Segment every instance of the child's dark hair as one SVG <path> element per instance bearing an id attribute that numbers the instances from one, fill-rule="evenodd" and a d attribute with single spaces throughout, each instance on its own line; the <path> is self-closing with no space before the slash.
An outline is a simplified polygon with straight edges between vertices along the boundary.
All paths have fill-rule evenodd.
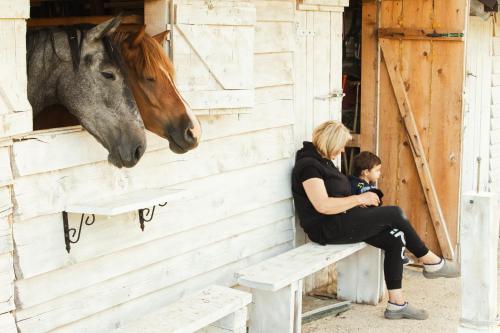
<path id="1" fill-rule="evenodd" d="M 363 151 L 356 156 L 353 160 L 352 171 L 352 175 L 356 177 L 360 177 L 363 170 L 370 170 L 374 167 L 381 164 L 381 159 L 376 155 L 372 153 L 367 151 Z"/>

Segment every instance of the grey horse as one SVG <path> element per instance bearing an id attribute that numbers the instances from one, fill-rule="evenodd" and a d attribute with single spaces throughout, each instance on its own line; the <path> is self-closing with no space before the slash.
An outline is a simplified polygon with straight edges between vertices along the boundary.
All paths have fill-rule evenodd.
<path id="1" fill-rule="evenodd" d="M 94 27 L 66 27 L 43 29 L 29 31 L 27 35 L 28 97 L 35 115 L 48 106 L 55 104 L 61 104 L 80 121 L 83 127 L 101 143 L 109 152 L 108 160 L 117 167 L 132 167 L 139 161 L 146 148 L 144 125 L 131 91 L 128 86 L 125 68 L 119 50 L 108 38 L 116 29 L 120 23 L 120 18 L 114 18 Z"/>

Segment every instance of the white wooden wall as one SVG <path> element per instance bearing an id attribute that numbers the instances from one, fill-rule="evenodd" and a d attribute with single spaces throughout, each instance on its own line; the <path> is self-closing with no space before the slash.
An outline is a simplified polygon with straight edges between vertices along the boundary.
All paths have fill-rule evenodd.
<path id="1" fill-rule="evenodd" d="M 25 18 L 29 16 L 29 0 L 0 0 L 0 71 L 2 79 L 0 83 L 0 333 L 17 333 L 14 316 L 15 305 L 14 298 L 14 252 L 12 230 L 12 213 L 13 209 L 12 192 L 13 177 L 11 170 L 11 161 L 10 156 L 13 142 L 10 135 L 31 131 L 32 126 L 31 117 L 31 108 L 27 102 L 25 34 L 26 28 Z"/>
<path id="2" fill-rule="evenodd" d="M 333 92 L 341 91 L 342 71 L 342 27 L 344 6 L 348 6 L 348 1 L 326 1 L 317 1 L 315 5 L 300 4 L 296 13 L 297 25 L 297 47 L 295 55 L 295 124 L 294 131 L 296 149 L 301 148 L 304 140 L 310 141 L 312 137 L 312 132 L 315 127 L 326 120 L 341 120 L 341 105 L 342 99 L 338 97 L 326 97 Z M 304 286 L 306 292 L 318 287 L 329 285 L 334 281 L 335 272 L 332 266 L 306 279 Z M 296 224 L 296 245 L 301 245 L 308 241 L 297 219 Z M 319 3 L 329 3 L 333 6 L 324 6 L 320 8 Z"/>
<path id="3" fill-rule="evenodd" d="M 496 17 L 496 23 L 493 28 L 493 52 L 492 63 L 491 98 L 491 126 L 490 149 L 490 161 L 489 165 L 490 173 L 490 188 L 489 190 L 500 194 L 500 21 L 500 16 L 497 12 Z"/>
<path id="4" fill-rule="evenodd" d="M 293 164 L 294 144 L 294 102 L 293 51 L 295 47 L 295 6 L 294 2 L 253 0 L 247 3 L 256 7 L 253 53 L 253 106 L 248 113 L 201 117 L 203 138 L 199 148 L 181 156 L 171 153 L 164 142 L 153 135 L 148 135 L 148 150 L 137 166 L 131 169 L 116 169 L 108 164 L 106 152 L 85 132 L 79 129 L 30 134 L 17 137 L 12 147 L 13 193 L 15 208 L 13 219 L 14 255 L 7 264 L 15 267 L 15 317 L 20 332 L 106 332 L 172 301 L 184 294 L 213 283 L 235 285 L 233 273 L 240 268 L 292 248 L 294 236 L 293 213 L 290 189 L 290 172 Z M 99 198 L 144 188 L 170 186 L 189 189 L 194 196 L 189 200 L 158 208 L 153 221 L 141 233 L 136 212 L 109 219 L 97 216 L 94 225 L 84 227 L 80 241 L 72 246 L 70 255 L 65 251 L 61 213 L 65 205 L 92 197 Z M 70 215 L 70 225 L 75 225 L 80 217 Z M 0 316 L 0 332 L 9 332 L 1 329 L 4 318 Z M 0 166 L 4 163 L 0 147 Z M 0 173 L 0 180 L 10 176 Z"/>
<path id="5" fill-rule="evenodd" d="M 466 87 L 463 129 L 463 145 L 462 192 L 477 190 L 478 184 L 480 191 L 488 191 L 489 183 L 490 145 L 490 128 L 491 124 L 490 115 L 491 99 L 492 95 L 491 84 L 492 62 L 492 33 L 493 25 L 491 19 L 484 21 L 480 18 L 475 16 L 469 16 L 466 47 Z M 481 158 L 481 164 L 477 163 L 477 157 Z M 478 166 L 480 172 L 478 181 Z"/>

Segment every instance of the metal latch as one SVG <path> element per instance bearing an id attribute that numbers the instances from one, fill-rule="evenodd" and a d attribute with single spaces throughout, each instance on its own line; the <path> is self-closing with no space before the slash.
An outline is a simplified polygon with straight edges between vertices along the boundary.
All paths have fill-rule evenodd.
<path id="1" fill-rule="evenodd" d="M 333 98 L 343 98 L 345 95 L 342 90 L 335 90 L 326 95 L 316 96 L 315 95 L 314 99 L 325 100 Z"/>

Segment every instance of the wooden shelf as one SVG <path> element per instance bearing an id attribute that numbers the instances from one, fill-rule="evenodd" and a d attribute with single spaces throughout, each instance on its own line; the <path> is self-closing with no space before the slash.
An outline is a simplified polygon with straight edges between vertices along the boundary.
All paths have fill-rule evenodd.
<path id="1" fill-rule="evenodd" d="M 150 207 L 167 202 L 171 202 L 177 200 L 188 198 L 188 191 L 182 189 L 158 188 L 156 189 L 144 189 L 104 199 L 92 200 L 75 204 L 71 204 L 67 205 L 65 210 L 67 213 L 90 214 L 112 216 Z"/>

